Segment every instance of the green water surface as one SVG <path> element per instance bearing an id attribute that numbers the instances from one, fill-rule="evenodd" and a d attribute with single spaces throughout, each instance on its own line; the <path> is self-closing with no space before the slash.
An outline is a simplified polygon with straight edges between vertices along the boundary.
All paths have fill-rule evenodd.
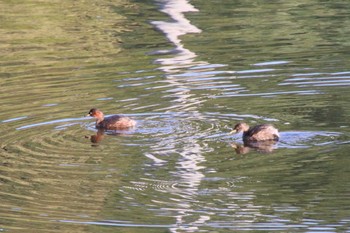
<path id="1" fill-rule="evenodd" d="M 350 3 L 315 0 L 301 1 L 180 1 L 90 1 L 5 1 L 0 2 L 0 198 L 0 230 L 6 232 L 191 232 L 273 231 L 288 232 L 346 232 L 350 230 L 349 192 L 350 92 L 349 40 L 350 36 Z M 281 139 L 276 145 L 257 148 L 245 148 L 240 135 L 228 135 L 234 124 L 242 120 L 250 124 L 271 123 L 280 129 Z M 139 124 L 130 131 L 97 133 L 93 119 L 84 117 L 92 107 L 99 107 L 106 115 L 122 113 L 134 118 Z"/>

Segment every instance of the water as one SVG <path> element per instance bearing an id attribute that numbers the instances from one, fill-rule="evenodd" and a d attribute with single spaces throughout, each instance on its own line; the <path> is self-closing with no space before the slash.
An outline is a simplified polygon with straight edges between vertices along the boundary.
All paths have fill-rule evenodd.
<path id="1" fill-rule="evenodd" d="M 47 3 L 36 1 L 1 2 L 1 16 L 0 99 L 2 110 L 0 114 L 0 179 L 1 195 L 0 230 L 7 232 L 187 232 L 271 231 L 342 232 L 350 231 L 349 207 L 349 170 L 348 166 L 350 95 L 349 91 L 350 69 L 347 50 L 349 34 L 349 4 L 323 1 L 261 3 L 257 1 L 220 1 L 162 1 L 117 1 L 76 1 L 72 3 Z M 233 125 L 240 121 L 245 121 L 251 124 L 272 123 L 281 130 L 281 141 L 276 144 L 250 148 L 244 147 L 240 135 L 227 135 Z M 84 117 L 92 107 L 99 107 L 107 114 L 123 113 L 137 120 L 139 125 L 134 130 L 102 133 L 96 131 L 92 119 Z"/>

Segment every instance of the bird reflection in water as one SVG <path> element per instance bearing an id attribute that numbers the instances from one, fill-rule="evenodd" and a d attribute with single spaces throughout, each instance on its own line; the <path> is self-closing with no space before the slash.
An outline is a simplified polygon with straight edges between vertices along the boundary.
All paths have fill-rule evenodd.
<path id="1" fill-rule="evenodd" d="M 253 150 L 261 153 L 272 153 L 275 148 L 275 146 L 277 143 L 277 141 L 270 140 L 268 141 L 264 141 L 248 142 L 244 142 L 244 144 L 243 145 L 238 143 L 231 143 L 231 147 L 234 149 L 237 154 L 246 154 Z"/>
<path id="2" fill-rule="evenodd" d="M 102 141 L 104 137 L 105 133 L 104 130 L 99 129 L 95 135 L 91 135 L 90 137 L 86 136 L 88 139 L 89 137 L 91 142 L 96 144 Z"/>
<path id="3" fill-rule="evenodd" d="M 98 146 L 99 143 L 104 139 L 105 135 L 118 136 L 125 136 L 130 134 L 131 130 L 126 130 L 110 131 L 106 131 L 102 129 L 98 129 L 98 132 L 97 130 L 96 134 L 90 136 L 86 136 L 84 137 L 90 139 L 91 143 L 93 143 L 92 146 Z"/>

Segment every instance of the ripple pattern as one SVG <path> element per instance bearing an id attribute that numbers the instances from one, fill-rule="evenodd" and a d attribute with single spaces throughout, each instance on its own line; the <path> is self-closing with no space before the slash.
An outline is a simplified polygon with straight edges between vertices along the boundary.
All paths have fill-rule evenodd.
<path id="1" fill-rule="evenodd" d="M 36 232 L 86 232 L 90 225 L 116 227 L 134 227 L 124 231 L 154 232 L 155 227 L 172 232 L 230 231 L 348 231 L 349 186 L 346 182 L 349 140 L 349 76 L 347 56 L 343 51 L 348 45 L 347 24 L 349 18 L 347 8 L 328 1 L 324 4 L 273 3 L 253 4 L 228 1 L 219 4 L 208 1 L 195 1 L 196 7 L 186 0 L 152 1 L 96 1 L 86 0 L 69 2 L 27 1 L 1 1 L 2 12 L 0 72 L 0 199 L 1 231 Z M 254 124 L 271 122 L 281 129 L 281 141 L 272 145 L 244 145 L 241 135 L 227 135 L 236 121 L 244 121 Z M 91 107 L 97 107 L 109 114 L 123 113 L 136 119 L 140 123 L 134 130 L 97 132 L 92 118 L 82 118 Z M 191 15 L 193 22 L 185 16 L 190 12 L 197 12 Z M 156 13 L 154 3 L 162 14 Z M 166 14 L 169 18 L 161 22 Z"/>
<path id="2" fill-rule="evenodd" d="M 350 85 L 350 72 L 336 72 L 338 73 L 334 73 L 326 74 L 324 73 L 294 74 L 293 77 L 285 80 L 280 84 L 281 86 L 294 85 L 298 87 L 304 88 L 305 87 L 331 87 L 333 86 L 346 87 Z"/>

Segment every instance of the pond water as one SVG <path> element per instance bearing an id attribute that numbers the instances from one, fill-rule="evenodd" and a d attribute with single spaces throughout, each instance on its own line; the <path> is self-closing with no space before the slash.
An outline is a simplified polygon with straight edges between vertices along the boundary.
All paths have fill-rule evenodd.
<path id="1" fill-rule="evenodd" d="M 315 0 L 303 1 L 274 1 L 267 3 L 253 0 L 237 1 L 168 0 L 140 1 L 75 1 L 71 3 L 34 1 L 4 1 L 0 3 L 1 13 L 0 101 L 2 110 L 0 114 L 0 231 L 9 232 L 194 232 L 264 231 L 350 232 L 350 174 L 348 153 L 350 148 L 350 68 L 348 51 L 350 34 L 350 3 Z M 281 139 L 278 143 L 253 148 L 244 146 L 240 135 L 228 135 L 234 124 L 243 121 L 250 124 L 271 123 L 280 129 Z M 92 107 L 98 107 L 108 115 L 122 113 L 138 121 L 137 128 L 115 132 L 96 132 L 93 119 L 84 117 Z"/>

